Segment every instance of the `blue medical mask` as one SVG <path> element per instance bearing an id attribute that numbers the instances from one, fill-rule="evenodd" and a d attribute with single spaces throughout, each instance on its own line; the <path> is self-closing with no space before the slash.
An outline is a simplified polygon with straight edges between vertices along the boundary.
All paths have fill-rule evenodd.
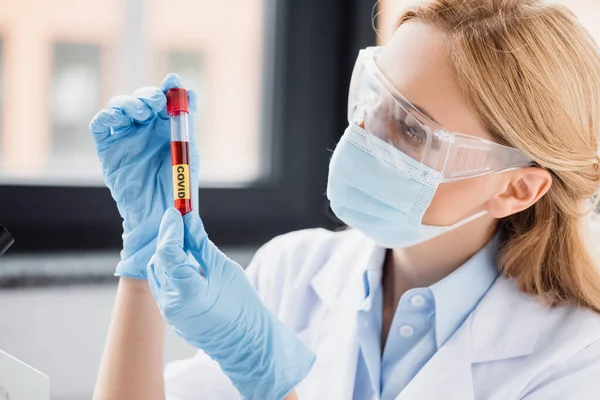
<path id="1" fill-rule="evenodd" d="M 355 124 L 351 124 L 336 147 L 330 162 L 327 195 L 333 211 L 338 218 L 348 225 L 360 231 L 381 246 L 387 248 L 398 248 L 409 247 L 426 241 L 458 227 L 484 215 L 485 211 L 476 214 L 450 226 L 433 226 L 423 225 L 421 221 L 442 179 L 442 174 L 409 157 L 391 145 L 368 133 Z"/>

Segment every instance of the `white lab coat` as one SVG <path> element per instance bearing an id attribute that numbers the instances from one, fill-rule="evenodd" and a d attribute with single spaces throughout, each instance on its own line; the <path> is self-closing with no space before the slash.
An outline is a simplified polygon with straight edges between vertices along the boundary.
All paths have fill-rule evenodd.
<path id="1" fill-rule="evenodd" d="M 505 400 L 514 399 L 537 400 L 583 400 L 600 399 L 600 316 L 587 309 L 568 306 L 548 308 L 532 297 L 519 292 L 512 280 L 499 277 L 476 308 L 452 337 L 447 341 L 395 400 Z M 357 307 L 364 297 L 362 273 L 366 267 L 383 262 L 384 251 L 355 230 L 334 233 L 320 229 L 295 232 L 276 238 L 261 248 L 248 269 L 248 274 L 265 304 L 317 354 L 317 360 L 310 374 L 296 389 L 301 400 L 348 400 L 352 399 L 358 352 L 356 333 Z M 240 398 L 228 379 L 206 355 L 199 351 L 196 357 L 170 364 L 165 371 L 168 399 L 189 400 L 236 399 Z"/>

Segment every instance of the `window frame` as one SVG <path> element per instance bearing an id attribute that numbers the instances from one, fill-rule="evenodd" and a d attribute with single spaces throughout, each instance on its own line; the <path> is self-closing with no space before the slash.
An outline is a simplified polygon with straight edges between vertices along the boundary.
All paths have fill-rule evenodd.
<path id="1" fill-rule="evenodd" d="M 273 5 L 274 25 L 264 47 L 266 52 L 274 51 L 273 65 L 264 69 L 263 74 L 273 74 L 273 81 L 265 80 L 265 96 L 269 96 L 263 116 L 272 113 L 272 126 L 262 124 L 268 134 L 263 135 L 265 148 L 270 149 L 272 179 L 244 188 L 200 188 L 199 210 L 211 239 L 219 246 L 259 245 L 279 234 L 294 230 L 312 227 L 331 227 L 335 224 L 328 218 L 325 191 L 330 153 L 346 127 L 347 88 L 355 58 L 360 48 L 375 44 L 375 33 L 372 27 L 372 11 L 377 1 L 335 0 L 325 2 L 318 0 L 265 0 Z M 10 230 L 17 241 L 11 252 L 42 252 L 81 250 L 120 249 L 122 228 L 116 206 L 107 188 L 98 187 L 1 185 L 0 190 L 0 222 Z"/>

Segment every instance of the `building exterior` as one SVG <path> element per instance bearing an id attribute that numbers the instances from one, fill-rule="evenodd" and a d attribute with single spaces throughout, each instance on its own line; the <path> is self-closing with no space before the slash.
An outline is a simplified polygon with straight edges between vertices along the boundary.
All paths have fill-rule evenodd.
<path id="1" fill-rule="evenodd" d="M 87 126 L 91 118 L 113 95 L 130 93 L 139 86 L 158 85 L 167 72 L 179 72 L 186 86 L 196 89 L 201 94 L 200 110 L 196 118 L 202 158 L 201 180 L 207 184 L 237 184 L 251 182 L 261 176 L 261 120 L 264 17 L 264 6 L 261 0 L 229 0 L 225 2 L 202 0 L 52 0 L 0 0 L 0 183 L 78 185 L 98 185 L 102 183 L 99 165 Z"/>

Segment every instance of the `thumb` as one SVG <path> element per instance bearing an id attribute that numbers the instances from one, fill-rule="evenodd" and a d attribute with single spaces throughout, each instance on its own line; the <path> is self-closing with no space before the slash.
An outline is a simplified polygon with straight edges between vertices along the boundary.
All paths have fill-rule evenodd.
<path id="1" fill-rule="evenodd" d="M 158 234 L 157 247 L 155 255 L 155 263 L 161 266 L 167 273 L 178 266 L 186 264 L 186 254 L 183 248 L 184 227 L 182 217 L 179 211 L 174 208 L 168 208 L 164 214 L 161 223 Z"/>
<path id="2" fill-rule="evenodd" d="M 185 230 L 185 244 L 187 249 L 194 257 L 204 271 L 207 277 L 211 276 L 211 272 L 226 265 L 233 262 L 223 253 L 209 239 L 200 216 L 195 212 L 190 212 L 184 216 Z"/>

